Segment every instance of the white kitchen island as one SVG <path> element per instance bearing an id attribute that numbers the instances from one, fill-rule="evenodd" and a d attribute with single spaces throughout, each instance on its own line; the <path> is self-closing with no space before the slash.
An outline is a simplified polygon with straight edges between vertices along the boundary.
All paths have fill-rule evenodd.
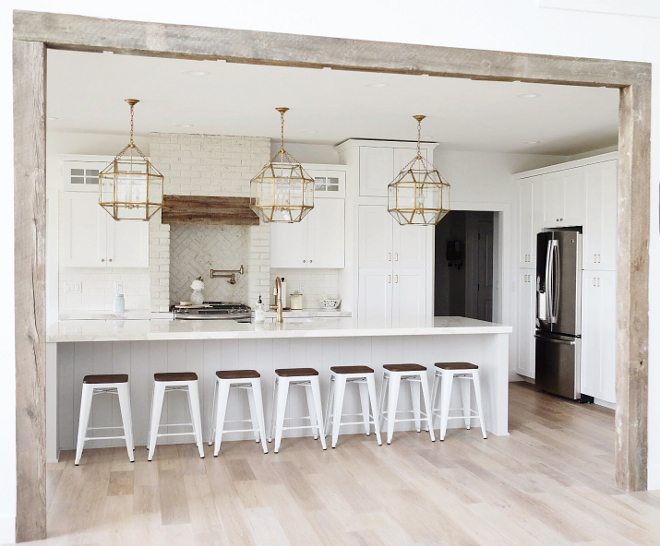
<path id="1" fill-rule="evenodd" d="M 314 367 L 320 372 L 324 404 L 330 366 L 359 364 L 373 367 L 380 385 L 383 364 L 413 362 L 427 365 L 431 382 L 433 363 L 443 361 L 470 361 L 480 366 L 486 429 L 496 435 L 508 435 L 508 352 L 511 327 L 462 317 L 437 317 L 424 326 L 395 328 L 359 328 L 352 319 L 309 319 L 281 324 L 240 324 L 233 321 L 111 320 L 74 320 L 55 323 L 48 329 L 47 430 L 47 453 L 49 461 L 57 459 L 60 450 L 75 448 L 82 380 L 85 375 L 105 373 L 129 373 L 135 441 L 138 446 L 146 444 L 153 375 L 158 372 L 193 371 L 199 376 L 204 438 L 208 435 L 216 370 L 255 369 L 261 374 L 266 420 L 270 421 L 272 389 L 275 368 Z M 114 396 L 95 397 L 90 426 L 105 427 L 121 424 L 118 405 Z M 163 411 L 163 423 L 189 422 L 185 394 L 172 393 Z M 246 419 L 249 414 L 247 400 L 230 398 L 227 419 Z M 292 393 L 288 411 L 291 416 L 306 415 L 304 400 Z M 344 412 L 360 412 L 357 392 L 347 391 Z M 410 392 L 402 392 L 398 408 L 410 408 Z M 118 441 L 98 441 L 88 446 L 121 445 Z M 342 433 L 359 432 L 360 427 L 342 427 Z M 246 438 L 244 434 L 232 434 L 226 440 Z M 397 430 L 409 428 L 403 423 Z"/>

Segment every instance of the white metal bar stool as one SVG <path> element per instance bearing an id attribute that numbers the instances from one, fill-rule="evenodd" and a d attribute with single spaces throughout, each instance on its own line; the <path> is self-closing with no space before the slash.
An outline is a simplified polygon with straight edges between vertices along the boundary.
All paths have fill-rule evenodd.
<path id="1" fill-rule="evenodd" d="M 320 436 L 322 448 L 327 449 L 325 441 L 321 400 L 318 371 L 312 368 L 294 368 L 290 369 L 276 369 L 273 390 L 273 402 L 271 416 L 271 431 L 269 441 L 275 436 L 274 452 L 278 453 L 281 442 L 283 430 L 289 430 L 311 428 L 316 441 Z M 300 419 L 309 419 L 311 425 L 284 427 L 284 421 L 292 418 L 285 418 L 286 406 L 290 387 L 305 387 L 309 415 Z"/>
<path id="2" fill-rule="evenodd" d="M 477 365 L 464 362 L 449 362 L 447 363 L 435 363 L 435 371 L 432 396 L 433 416 L 440 416 L 440 427 L 439 431 L 440 441 L 444 440 L 449 420 L 463 419 L 467 430 L 471 428 L 472 419 L 478 419 L 481 427 L 483 438 L 488 438 L 484 425 L 481 392 Z M 454 378 L 459 379 L 461 383 L 461 392 L 463 408 L 450 408 L 451 393 Z M 477 410 L 472 410 L 471 399 L 471 382 L 474 387 Z M 441 390 L 440 401 L 440 411 L 435 406 L 435 401 L 439 385 Z M 461 411 L 464 415 L 450 416 L 450 411 Z"/>
<path id="3" fill-rule="evenodd" d="M 200 456 L 204 458 L 203 443 L 201 429 L 201 417 L 197 374 L 193 372 L 177 372 L 173 373 L 154 373 L 154 382 L 148 447 L 149 451 L 148 460 L 152 461 L 158 437 L 194 435 Z M 173 391 L 186 391 L 188 395 L 189 408 L 191 417 L 191 423 L 170 423 L 161 425 L 160 422 L 165 393 Z M 160 426 L 192 426 L 192 432 L 159 433 Z"/>
<path id="4" fill-rule="evenodd" d="M 134 462 L 134 447 L 128 378 L 127 374 L 108 374 L 106 375 L 88 375 L 83 378 L 83 382 L 80 411 L 75 466 L 79 465 L 85 441 L 92 440 L 124 439 L 130 462 Z M 93 396 L 100 394 L 112 394 L 118 396 L 122 419 L 122 426 L 98 427 L 88 427 Z M 87 431 L 119 429 L 123 428 L 124 434 L 119 436 L 87 437 Z"/>
<path id="5" fill-rule="evenodd" d="M 232 370 L 228 371 L 217 371 L 215 384 L 211 428 L 209 439 L 209 446 L 215 442 L 214 457 L 218 456 L 221 445 L 223 433 L 248 432 L 254 432 L 255 441 L 262 443 L 264 454 L 268 452 L 264 421 L 260 374 L 254 370 Z M 238 389 L 245 390 L 248 398 L 251 419 L 227 421 L 225 419 L 229 394 L 232 387 Z M 243 423 L 251 421 L 252 425 L 251 429 L 231 430 L 224 431 L 224 424 L 229 423 Z"/>
<path id="6" fill-rule="evenodd" d="M 395 422 L 415 422 L 417 432 L 421 432 L 421 420 L 426 421 L 427 429 L 433 442 L 436 441 L 432 425 L 431 412 L 431 406 L 428 389 L 426 367 L 418 364 L 388 364 L 383 366 L 384 370 L 380 396 L 380 414 L 387 423 L 387 445 L 391 444 Z M 406 410 L 397 411 L 398 400 L 401 381 L 407 381 L 411 387 L 412 410 Z M 396 417 L 397 413 L 409 413 L 413 413 L 413 419 L 400 419 Z M 420 394 L 424 404 L 424 413 L 420 407 Z M 383 409 L 387 398 L 387 410 Z"/>
<path id="7" fill-rule="evenodd" d="M 378 445 L 382 445 L 375 383 L 375 371 L 368 366 L 356 365 L 354 366 L 338 366 L 330 368 L 331 375 L 326 408 L 326 428 L 325 432 L 327 436 L 332 421 L 332 448 L 336 448 L 340 426 L 362 424 L 368 437 L 371 431 L 371 424 L 374 424 L 375 433 Z M 358 384 L 362 410 L 363 422 L 341 422 L 345 390 L 348 384 Z M 349 416 L 357 416 L 361 414 L 345 414 Z M 369 409 L 371 405 L 371 414 Z"/>

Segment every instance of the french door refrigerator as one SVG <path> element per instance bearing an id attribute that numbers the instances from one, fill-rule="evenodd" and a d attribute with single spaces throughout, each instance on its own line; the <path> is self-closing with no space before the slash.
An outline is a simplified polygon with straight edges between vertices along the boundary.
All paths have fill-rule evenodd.
<path id="1" fill-rule="evenodd" d="M 545 230 L 537 234 L 536 289 L 537 302 L 536 311 L 535 353 L 536 383 L 541 389 L 567 398 L 580 399 L 581 286 L 582 278 L 582 235 L 579 229 L 573 228 L 558 229 Z"/>

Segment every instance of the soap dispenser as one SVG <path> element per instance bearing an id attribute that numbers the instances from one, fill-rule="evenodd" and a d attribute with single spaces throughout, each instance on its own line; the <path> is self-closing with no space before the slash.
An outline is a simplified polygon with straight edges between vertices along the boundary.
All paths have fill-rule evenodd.
<path id="1" fill-rule="evenodd" d="M 263 324 L 265 321 L 265 315 L 264 306 L 262 300 L 261 295 L 259 295 L 259 299 L 255 310 L 255 323 L 258 324 Z"/>

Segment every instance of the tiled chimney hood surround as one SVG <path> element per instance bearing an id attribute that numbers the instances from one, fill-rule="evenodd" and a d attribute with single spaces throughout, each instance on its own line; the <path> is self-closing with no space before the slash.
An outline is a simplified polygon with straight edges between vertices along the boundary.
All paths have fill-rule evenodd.
<path id="1" fill-rule="evenodd" d="M 165 177 L 165 193 L 169 195 L 235 197 L 249 197 L 249 180 L 270 159 L 270 138 L 254 137 L 154 133 L 150 135 L 150 157 Z M 191 275 L 190 281 L 197 277 L 198 264 L 189 264 L 190 272 L 181 272 L 186 265 L 179 263 L 171 265 L 171 236 L 174 252 L 178 257 L 181 249 L 176 246 L 179 239 L 195 239 L 199 256 L 216 247 L 212 240 L 203 241 L 209 237 L 223 238 L 216 231 L 214 236 L 209 228 L 227 229 L 231 233 L 233 226 L 173 226 L 174 234 L 170 229 L 170 225 L 161 223 L 161 212 L 150 221 L 150 252 L 151 308 L 152 312 L 163 312 L 169 310 L 171 298 L 180 299 L 183 292 L 182 286 L 190 282 L 182 280 L 182 275 Z M 235 287 L 240 291 L 226 296 L 241 298 L 250 306 L 255 306 L 259 294 L 267 295 L 269 290 L 270 254 L 270 229 L 267 224 L 235 227 L 234 230 L 244 230 L 241 236 L 246 273 Z M 209 290 L 205 290 L 208 299 L 223 283 L 230 287 L 224 279 L 208 280 L 208 270 L 203 278 Z M 218 255 L 213 267 L 217 269 L 229 269 L 242 264 L 227 263 L 228 255 Z M 169 290 L 172 272 L 180 277 L 173 284 L 174 291 Z M 220 246 L 224 248 L 233 235 L 227 235 L 227 239 Z M 183 227 L 189 230 L 183 235 L 176 230 Z M 240 292 L 242 282 L 244 292 Z"/>

